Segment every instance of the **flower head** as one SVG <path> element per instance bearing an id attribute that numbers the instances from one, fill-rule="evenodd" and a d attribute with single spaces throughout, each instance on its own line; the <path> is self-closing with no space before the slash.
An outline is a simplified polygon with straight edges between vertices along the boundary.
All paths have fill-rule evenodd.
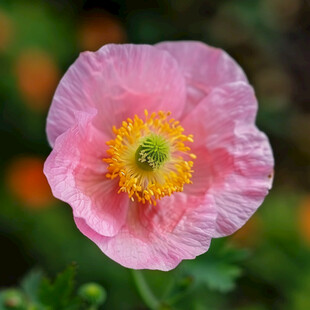
<path id="1" fill-rule="evenodd" d="M 96 243 L 105 254 L 126 267 L 169 270 L 175 267 L 184 259 L 192 259 L 208 250 L 211 238 L 229 235 L 239 229 L 261 204 L 272 184 L 273 156 L 267 137 L 255 127 L 257 103 L 253 90 L 241 68 L 224 51 L 196 42 L 168 42 L 155 45 L 106 45 L 96 52 L 84 52 L 69 69 L 58 86 L 47 118 L 47 135 L 53 149 L 45 164 L 44 170 L 55 196 L 71 205 L 76 224 L 80 231 Z"/>

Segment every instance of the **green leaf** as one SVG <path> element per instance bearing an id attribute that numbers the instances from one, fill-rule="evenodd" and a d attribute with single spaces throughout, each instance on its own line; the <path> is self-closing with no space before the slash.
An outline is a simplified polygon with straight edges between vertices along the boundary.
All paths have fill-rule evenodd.
<path id="1" fill-rule="evenodd" d="M 43 274 L 41 270 L 37 270 L 35 269 L 31 271 L 23 278 L 23 279 L 20 284 L 20 286 L 24 292 L 27 296 L 27 298 L 33 302 L 34 302 L 38 301 L 38 297 L 39 289 L 41 283 L 43 279 Z"/>
<path id="2" fill-rule="evenodd" d="M 76 272 L 76 268 L 74 265 L 70 265 L 65 271 L 58 275 L 52 284 L 48 279 L 43 279 L 40 287 L 39 294 L 40 302 L 46 306 L 51 309 L 64 310 L 69 310 L 78 309 L 79 304 L 79 300 L 77 298 L 73 298 L 72 295 L 74 287 L 74 281 Z"/>
<path id="3" fill-rule="evenodd" d="M 224 262 L 217 262 L 211 261 L 206 264 L 204 263 L 198 263 L 194 265 L 191 270 L 195 277 L 196 281 L 203 283 L 209 286 L 210 289 L 218 290 L 222 292 L 226 292 L 232 290 L 235 286 L 235 281 L 241 274 L 241 268 Z"/>
<path id="4" fill-rule="evenodd" d="M 241 249 L 237 249 L 230 246 L 224 245 L 219 248 L 215 247 L 210 249 L 210 252 L 197 258 L 193 261 L 184 262 L 184 272 L 193 277 L 195 283 L 199 285 L 200 284 L 207 285 L 209 289 L 219 291 L 224 293 L 234 289 L 236 280 L 243 274 L 239 262 L 248 256 L 247 251 Z"/>

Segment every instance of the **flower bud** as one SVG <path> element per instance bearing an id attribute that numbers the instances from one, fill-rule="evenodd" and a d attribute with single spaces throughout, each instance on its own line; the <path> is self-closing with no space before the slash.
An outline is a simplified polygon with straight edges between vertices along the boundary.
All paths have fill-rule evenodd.
<path id="1" fill-rule="evenodd" d="M 98 284 L 96 283 L 89 283 L 82 285 L 79 290 L 79 296 L 88 303 L 92 305 L 99 305 L 103 303 L 105 301 L 106 297 L 106 292 L 104 288 Z"/>
<path id="2" fill-rule="evenodd" d="M 15 289 L 8 289 L 2 292 L 1 304 L 4 306 L 4 309 L 21 309 L 21 310 L 25 308 L 25 302 L 26 304 L 25 297 L 19 290 Z"/>

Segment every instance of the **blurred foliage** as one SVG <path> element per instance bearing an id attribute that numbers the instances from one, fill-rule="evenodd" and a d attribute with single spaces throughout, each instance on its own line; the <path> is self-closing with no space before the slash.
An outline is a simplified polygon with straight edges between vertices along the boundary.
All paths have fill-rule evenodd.
<path id="1" fill-rule="evenodd" d="M 218 241 L 212 248 L 212 255 L 207 255 L 199 257 L 195 260 L 184 263 L 185 272 L 193 276 L 197 284 L 204 284 L 213 290 L 217 290 L 224 293 L 233 290 L 235 287 L 235 281 L 241 276 L 242 272 L 239 262 L 247 258 L 247 252 L 243 250 L 239 250 L 232 247 L 218 247 Z"/>
<path id="2" fill-rule="evenodd" d="M 8 299 L 12 309 L 76 309 L 100 308 L 99 303 L 105 300 L 104 309 L 172 309 L 305 310 L 310 308 L 310 111 L 310 71 L 309 52 L 310 6 L 307 0 L 174 0 L 112 0 L 102 1 L 80 0 L 0 0 L 0 126 L 2 145 L 0 156 L 0 194 L 1 200 L 0 223 L 0 238 L 3 251 L 1 256 L 2 262 L 0 269 L 1 303 Z M 132 273 L 105 257 L 95 245 L 77 231 L 69 207 L 53 198 L 42 170 L 44 160 L 50 151 L 45 134 L 45 122 L 48 108 L 54 91 L 62 75 L 82 50 L 95 50 L 106 43 L 156 43 L 160 40 L 199 40 L 225 49 L 242 65 L 255 89 L 260 105 L 257 121 L 258 127 L 266 132 L 273 146 L 276 163 L 274 188 L 260 209 L 241 230 L 231 237 L 212 241 L 210 251 L 192 261 L 185 261 L 172 272 L 142 271 Z M 55 274 L 74 261 L 78 265 L 78 273 L 72 265 L 52 281 L 48 280 L 36 268 L 20 281 L 26 272 L 39 266 L 49 274 Z"/>
<path id="3" fill-rule="evenodd" d="M 11 288 L 0 291 L 0 309 L 7 310 L 11 309 L 22 310 L 48 310 L 52 309 L 63 310 L 75 310 L 82 309 L 95 310 L 104 303 L 106 294 L 104 288 L 97 284 L 84 284 L 79 290 L 77 296 L 73 295 L 74 291 L 74 284 L 76 268 L 73 264 L 57 276 L 53 282 L 43 276 L 42 272 L 38 270 L 31 271 L 22 281 L 19 288 Z"/>

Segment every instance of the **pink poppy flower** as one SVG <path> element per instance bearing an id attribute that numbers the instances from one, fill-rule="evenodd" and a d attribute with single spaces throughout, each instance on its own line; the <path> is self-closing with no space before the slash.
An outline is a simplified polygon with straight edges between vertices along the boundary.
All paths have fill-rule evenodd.
<path id="1" fill-rule="evenodd" d="M 229 235 L 239 229 L 262 203 L 272 184 L 273 156 L 267 137 L 255 127 L 257 101 L 244 73 L 234 60 L 223 51 L 198 42 L 168 42 L 155 45 L 106 45 L 96 52 L 83 52 L 63 77 L 56 91 L 47 119 L 47 132 L 49 143 L 54 148 L 46 161 L 44 170 L 55 197 L 67 202 L 72 208 L 75 222 L 80 231 L 94 242 L 109 257 L 124 266 L 136 269 L 150 269 L 169 270 L 176 267 L 183 259 L 192 259 L 208 250 L 211 238 Z"/>

